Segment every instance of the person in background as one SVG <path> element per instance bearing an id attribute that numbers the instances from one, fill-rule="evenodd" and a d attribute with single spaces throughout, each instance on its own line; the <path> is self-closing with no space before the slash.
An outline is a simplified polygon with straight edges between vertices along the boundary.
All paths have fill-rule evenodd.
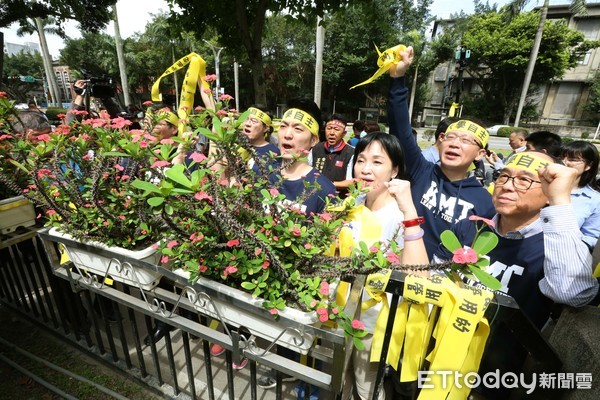
<path id="1" fill-rule="evenodd" d="M 258 157 L 262 159 L 269 159 L 280 154 L 278 147 L 272 144 L 268 141 L 273 129 L 271 116 L 263 106 L 256 105 L 249 108 L 250 114 L 242 126 L 243 132 L 247 137 L 255 152 L 255 157 Z M 249 160 L 249 168 L 252 169 L 255 162 L 254 158 Z"/>
<path id="2" fill-rule="evenodd" d="M 364 136 L 363 134 L 365 126 L 365 125 L 364 121 L 360 120 L 356 120 L 354 123 L 352 128 L 353 130 L 354 135 L 348 142 L 352 147 L 356 147 L 356 145 L 360 139 Z"/>
<path id="3" fill-rule="evenodd" d="M 365 130 L 365 135 L 370 133 L 375 132 L 381 131 L 380 127 L 378 123 L 373 121 L 366 121 L 365 123 L 364 132 Z M 361 138 L 365 136 L 361 134 Z"/>
<path id="4" fill-rule="evenodd" d="M 560 151 L 562 144 L 562 140 L 560 136 L 554 133 L 546 131 L 538 131 L 530 134 L 525 137 L 527 149 L 531 150 L 535 150 L 544 152 L 552 156 L 557 157 L 560 155 Z"/>
<path id="5" fill-rule="evenodd" d="M 469 171 L 474 161 L 479 160 L 483 157 L 489 134 L 481 125 L 471 120 L 460 120 L 450 125 L 445 134 L 441 134 L 440 159 L 438 164 L 427 161 L 422 154 L 420 149 L 412 136 L 407 103 L 408 91 L 404 82 L 404 75 L 414 59 L 413 50 L 410 45 L 406 50 L 400 52 L 401 60 L 389 70 L 391 81 L 388 104 L 388 114 L 390 133 L 399 139 L 405 156 L 407 178 L 411 183 L 412 194 L 419 215 L 424 217 L 425 245 L 430 258 L 439 246 L 441 233 L 460 221 L 472 215 L 476 215 L 488 218 L 493 215 L 493 206 L 490 195 L 474 176 L 469 176 Z"/>
<path id="6" fill-rule="evenodd" d="M 19 133 L 24 134 L 24 139 L 30 141 L 34 144 L 38 142 L 38 137 L 42 135 L 52 133 L 52 128 L 46 116 L 42 112 L 26 110 L 27 111 L 20 111 L 17 116 L 17 120 L 10 122 L 14 130 Z"/>
<path id="7" fill-rule="evenodd" d="M 512 150 L 507 157 L 509 157 L 515 154 L 526 150 L 527 148 L 525 139 L 528 132 L 524 129 L 515 129 L 510 133 L 509 138 L 509 145 Z M 493 166 L 493 169 L 498 171 L 502 169 L 504 166 L 503 160 L 494 152 L 490 151 L 485 157 L 489 164 Z"/>
<path id="8" fill-rule="evenodd" d="M 574 141 L 563 145 L 561 150 L 560 157 L 565 165 L 577 170 L 577 175 L 571 193 L 571 202 L 576 215 L 578 224 L 583 235 L 582 239 L 588 246 L 591 252 L 595 247 L 600 235 L 600 189 L 596 182 L 596 177 L 598 173 L 599 163 L 599 155 L 598 150 L 595 145 L 585 141 Z"/>
<path id="9" fill-rule="evenodd" d="M 353 183 L 352 174 L 352 163 L 354 152 L 354 148 L 350 146 L 343 140 L 345 133 L 346 122 L 341 116 L 334 114 L 327 119 L 325 129 L 326 141 L 317 143 L 312 149 L 309 159 L 309 163 L 322 174 L 332 181 L 338 192 L 342 196 L 346 194 L 349 186 Z"/>

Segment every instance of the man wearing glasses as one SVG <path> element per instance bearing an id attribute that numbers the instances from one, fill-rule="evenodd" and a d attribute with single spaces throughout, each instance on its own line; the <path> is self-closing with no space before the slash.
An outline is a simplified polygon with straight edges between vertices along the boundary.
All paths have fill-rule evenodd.
<path id="1" fill-rule="evenodd" d="M 525 151 L 510 157 L 495 182 L 493 197 L 496 214 L 492 220 L 494 226 L 492 230 L 499 236 L 498 245 L 488 253 L 491 265 L 485 270 L 502 283 L 502 288 L 496 292 L 497 296 L 510 295 L 538 329 L 542 329 L 549 318 L 553 303 L 567 304 L 574 307 L 598 303 L 598 281 L 592 277 L 592 259 L 587 246 L 581 239 L 581 234 L 571 202 L 570 191 L 577 176 L 577 170 L 560 164 L 548 154 L 536 151 Z M 499 368 L 501 374 L 505 372 L 520 372 L 526 353 L 517 337 L 500 321 L 492 325 L 492 330 L 479 371 L 480 376 Z M 475 233 L 475 225 L 464 220 L 453 229 L 462 243 L 471 243 Z M 509 399 L 508 387 L 492 391 L 488 388 L 477 388 L 489 399 Z M 440 260 L 452 258 L 441 246 L 435 257 Z"/>
<path id="2" fill-rule="evenodd" d="M 409 47 L 400 53 L 402 59 L 390 69 L 391 83 L 388 102 L 388 112 L 390 132 L 398 138 L 402 146 L 406 165 L 406 177 L 411 183 L 412 194 L 419 215 L 424 217 L 425 221 L 423 225 L 425 245 L 430 258 L 439 245 L 441 233 L 472 214 L 488 218 L 494 213 L 490 195 L 474 176 L 469 177 L 468 170 L 472 163 L 484 156 L 489 134 L 481 125 L 469 120 L 460 120 L 450 125 L 441 138 L 439 165 L 426 160 L 412 135 L 407 104 L 408 91 L 404 82 L 404 76 L 413 60 L 413 48 Z"/>

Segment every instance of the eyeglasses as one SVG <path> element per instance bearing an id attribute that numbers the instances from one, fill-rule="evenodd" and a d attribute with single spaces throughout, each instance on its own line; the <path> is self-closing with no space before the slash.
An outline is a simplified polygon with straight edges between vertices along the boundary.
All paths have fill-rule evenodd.
<path id="1" fill-rule="evenodd" d="M 459 140 L 461 144 L 466 145 L 477 145 L 478 147 L 482 147 L 480 143 L 474 138 L 467 135 L 464 136 L 460 136 L 456 134 L 452 133 L 447 133 L 449 134 L 443 134 L 442 138 L 443 138 L 444 141 L 453 141 L 458 139 Z"/>
<path id="2" fill-rule="evenodd" d="M 578 158 L 576 159 L 574 158 L 564 157 L 562 158 L 563 162 L 573 164 L 585 163 L 586 161 L 583 159 Z"/>
<path id="3" fill-rule="evenodd" d="M 507 174 L 500 174 L 496 180 L 495 183 L 496 186 L 501 186 L 506 184 L 510 180 L 512 180 L 513 187 L 518 190 L 526 191 L 535 183 L 541 183 L 541 181 L 537 181 L 532 179 L 525 176 L 511 176 Z"/>

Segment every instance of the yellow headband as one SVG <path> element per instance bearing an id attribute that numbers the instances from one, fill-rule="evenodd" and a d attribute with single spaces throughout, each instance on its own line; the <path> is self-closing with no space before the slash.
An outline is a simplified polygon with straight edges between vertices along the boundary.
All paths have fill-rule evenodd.
<path id="1" fill-rule="evenodd" d="M 177 115 L 170 111 L 165 110 L 161 110 L 157 113 L 160 119 L 161 120 L 165 120 L 171 124 L 177 127 L 179 123 L 179 119 Z"/>
<path id="2" fill-rule="evenodd" d="M 516 168 L 524 170 L 537 174 L 538 169 L 543 168 L 552 163 L 552 162 L 541 157 L 531 152 L 520 152 L 510 157 L 505 165 L 506 168 Z"/>
<path id="3" fill-rule="evenodd" d="M 484 148 L 487 143 L 489 138 L 489 134 L 487 130 L 479 125 L 471 121 L 465 120 L 460 120 L 448 126 L 446 132 L 456 131 L 463 132 L 470 134 L 479 140 Z"/>
<path id="4" fill-rule="evenodd" d="M 251 107 L 247 110 L 250 111 L 250 115 L 251 115 L 258 119 L 266 125 L 270 127 L 272 126 L 272 122 L 271 119 L 268 114 L 267 114 L 259 109 L 252 107 Z"/>
<path id="5" fill-rule="evenodd" d="M 306 112 L 296 108 L 292 108 L 287 110 L 284 114 L 282 119 L 293 119 L 300 122 L 304 126 L 310 131 L 313 136 L 318 136 L 319 132 L 319 127 L 315 119 Z"/>

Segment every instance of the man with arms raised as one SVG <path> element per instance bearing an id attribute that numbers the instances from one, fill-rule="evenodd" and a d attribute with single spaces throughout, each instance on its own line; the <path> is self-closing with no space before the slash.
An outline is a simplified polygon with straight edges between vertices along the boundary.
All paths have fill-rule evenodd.
<path id="1" fill-rule="evenodd" d="M 402 60 L 390 69 L 391 84 L 389 93 L 388 110 L 390 132 L 400 140 L 405 157 L 407 179 L 411 182 L 412 195 L 419 215 L 424 217 L 423 229 L 425 233 L 424 238 L 427 251 L 430 258 L 439 245 L 441 233 L 455 224 L 471 215 L 490 217 L 494 214 L 490 195 L 474 176 L 468 178 L 468 170 L 473 162 L 480 159 L 484 156 L 489 134 L 481 125 L 469 120 L 460 120 L 450 125 L 441 137 L 439 164 L 431 163 L 424 158 L 420 149 L 412 136 L 407 104 L 408 91 L 404 82 L 404 76 L 413 60 L 413 48 L 409 47 L 400 53 Z"/>

